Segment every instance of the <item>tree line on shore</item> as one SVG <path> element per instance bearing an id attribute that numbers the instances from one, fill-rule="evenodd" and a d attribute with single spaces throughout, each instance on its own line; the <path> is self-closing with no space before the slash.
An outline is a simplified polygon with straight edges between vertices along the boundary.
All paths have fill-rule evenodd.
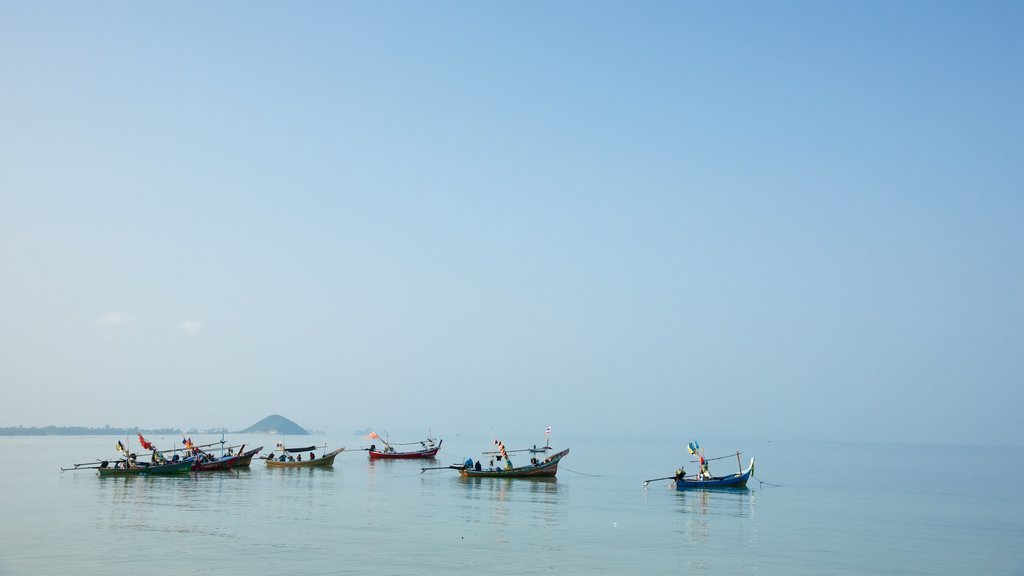
<path id="1" fill-rule="evenodd" d="M 22 426 L 10 427 L 0 427 L 0 436 L 65 436 L 88 435 L 114 435 L 119 436 L 130 435 L 139 433 L 147 435 L 159 436 L 189 434 L 219 434 L 228 432 L 227 428 L 215 428 L 202 430 L 194 429 L 186 431 L 175 428 L 163 428 L 149 429 L 112 427 L 108 425 L 101 427 L 63 426 L 50 425 L 43 427 L 26 427 Z"/>

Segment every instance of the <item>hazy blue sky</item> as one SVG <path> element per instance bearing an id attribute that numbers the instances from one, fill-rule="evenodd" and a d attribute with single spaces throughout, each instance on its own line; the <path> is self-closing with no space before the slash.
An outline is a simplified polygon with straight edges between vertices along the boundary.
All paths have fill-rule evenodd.
<path id="1" fill-rule="evenodd" d="M 0 423 L 242 428 L 273 412 L 333 434 L 368 426 L 478 435 L 541 432 L 548 424 L 564 434 L 1021 443 L 1024 391 L 1024 2 L 911 1 L 689 2 L 66 2 L 0 0 Z"/>

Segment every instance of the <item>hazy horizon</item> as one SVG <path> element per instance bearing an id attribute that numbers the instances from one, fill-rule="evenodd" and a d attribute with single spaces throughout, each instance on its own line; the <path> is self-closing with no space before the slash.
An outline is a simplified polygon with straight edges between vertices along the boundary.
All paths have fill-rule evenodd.
<path id="1" fill-rule="evenodd" d="M 241 429 L 272 413 L 333 435 L 372 426 L 394 430 L 523 435 L 554 427 L 555 434 L 765 438 L 1021 445 L 1024 385 L 1024 2 L 508 2 L 104 3 L 0 2 L 0 155 L 0 384 L 0 426 L 121 426 Z"/>

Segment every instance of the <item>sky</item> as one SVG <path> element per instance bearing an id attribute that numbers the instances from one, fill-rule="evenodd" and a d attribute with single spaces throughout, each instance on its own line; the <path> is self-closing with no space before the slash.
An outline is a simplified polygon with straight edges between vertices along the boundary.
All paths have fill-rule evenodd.
<path id="1" fill-rule="evenodd" d="M 478 436 L 553 431 L 575 436 L 694 437 L 1024 445 L 1024 2 L 730 1 L 65 2 L 0 0 L 0 426 L 77 425 L 241 429 L 272 413 L 335 435 L 376 428 Z"/>

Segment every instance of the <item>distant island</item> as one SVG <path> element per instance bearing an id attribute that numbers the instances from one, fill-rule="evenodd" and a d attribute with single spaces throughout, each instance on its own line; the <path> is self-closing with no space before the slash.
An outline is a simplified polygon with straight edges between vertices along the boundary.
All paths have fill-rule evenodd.
<path id="1" fill-rule="evenodd" d="M 269 434 L 294 435 L 309 435 L 309 432 L 294 422 L 280 415 L 271 415 L 243 430 L 238 433 Z"/>
<path id="2" fill-rule="evenodd" d="M 202 429 L 193 428 L 186 431 L 178 428 L 136 428 L 114 427 L 107 425 L 102 427 L 62 426 L 49 425 L 42 427 L 32 427 L 18 426 L 0 427 L 0 436 L 88 436 L 95 435 L 128 436 L 136 434 L 142 434 L 148 436 L 170 436 L 186 434 L 215 434 L 230 433 L 227 428 L 222 427 Z M 309 435 L 310 433 L 294 422 L 280 415 L 271 415 L 245 429 L 234 433 L 297 435 Z"/>

